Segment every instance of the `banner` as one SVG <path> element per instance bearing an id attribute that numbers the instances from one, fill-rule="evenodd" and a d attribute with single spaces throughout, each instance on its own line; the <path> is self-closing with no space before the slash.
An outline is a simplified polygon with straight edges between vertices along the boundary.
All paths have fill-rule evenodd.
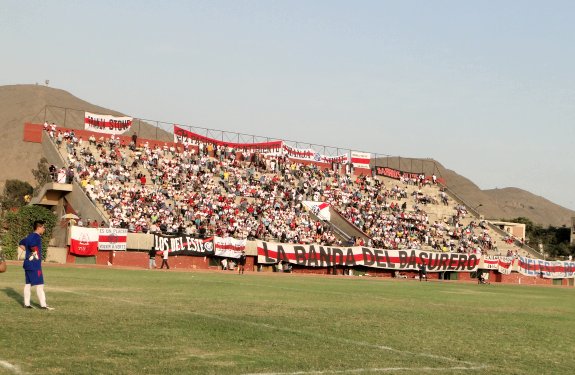
<path id="1" fill-rule="evenodd" d="M 370 169 L 371 154 L 369 153 L 360 152 L 356 151 L 352 151 L 351 154 L 351 162 L 354 168 L 363 169 Z"/>
<path id="2" fill-rule="evenodd" d="M 133 118 L 125 116 L 123 117 L 118 117 L 109 115 L 93 114 L 95 113 L 85 112 L 85 130 L 101 133 L 110 134 L 122 134 L 126 132 L 130 129 L 132 124 Z"/>
<path id="3" fill-rule="evenodd" d="M 206 137 L 182 128 L 174 124 L 174 142 L 182 144 L 185 143 L 190 143 L 195 144 L 199 143 L 212 144 L 220 146 L 231 147 L 238 150 L 250 150 L 262 152 L 280 152 L 282 145 L 282 141 L 275 141 L 256 143 L 241 143 L 229 142 Z"/>
<path id="4" fill-rule="evenodd" d="M 320 219 L 329 221 L 331 220 L 330 205 L 329 203 L 323 202 L 306 201 L 302 201 L 303 206 L 310 211 Z"/>
<path id="5" fill-rule="evenodd" d="M 84 256 L 96 255 L 98 251 L 98 242 L 99 234 L 97 228 L 88 228 L 76 226 L 71 226 L 70 253 L 73 254 Z"/>
<path id="6" fill-rule="evenodd" d="M 231 258 L 239 258 L 242 251 L 245 251 L 247 239 L 237 239 L 230 237 L 224 237 L 226 238 L 218 237 L 214 237 L 214 250 L 216 256 Z"/>
<path id="7" fill-rule="evenodd" d="M 502 257 L 498 260 L 498 264 L 497 269 L 499 273 L 508 275 L 511 274 L 512 268 L 513 270 L 514 258 L 512 257 Z"/>
<path id="8" fill-rule="evenodd" d="M 170 236 L 158 234 L 154 234 L 154 246 L 157 251 L 163 251 L 167 250 L 174 255 L 186 255 L 203 256 L 214 255 L 213 242 L 212 244 L 213 238 L 199 239 L 185 235 L 177 236 Z"/>
<path id="9" fill-rule="evenodd" d="M 322 160 L 323 162 L 340 164 L 344 165 L 349 163 L 349 157 L 346 153 L 342 155 L 336 156 L 332 156 L 322 155 Z"/>
<path id="10" fill-rule="evenodd" d="M 475 254 L 445 253 L 439 253 L 416 250 L 384 250 L 365 247 L 333 247 L 314 245 L 300 245 L 276 243 L 257 241 L 258 257 L 258 263 L 265 264 L 274 264 L 280 261 L 306 267 L 345 267 L 364 266 L 383 269 L 389 269 L 405 271 L 418 271 L 423 263 L 427 266 L 427 272 L 439 272 L 450 271 L 471 272 L 477 270 L 480 260 Z"/>
<path id="11" fill-rule="evenodd" d="M 283 144 L 283 149 L 284 155 L 292 159 L 301 160 L 320 162 L 329 163 L 335 163 L 344 164 L 348 163 L 348 156 L 347 154 L 336 156 L 327 156 L 319 153 L 312 149 L 300 149 L 296 148 Z"/>
<path id="12" fill-rule="evenodd" d="M 423 172 L 419 173 L 407 172 L 387 167 L 375 167 L 376 176 L 377 175 L 388 177 L 393 179 L 400 180 L 401 177 L 405 178 L 418 180 L 420 175 L 424 174 Z M 437 178 L 437 182 L 442 183 L 440 184 L 445 184 L 445 180 L 442 178 Z M 426 179 L 431 181 L 433 179 L 429 176 L 426 176 Z"/>
<path id="13" fill-rule="evenodd" d="M 422 173 L 418 173 L 406 172 L 386 167 L 376 167 L 376 174 L 378 175 L 387 177 L 399 180 L 402 176 L 404 178 L 415 179 L 417 180 Z"/>
<path id="14" fill-rule="evenodd" d="M 499 257 L 500 256 L 483 256 L 480 263 L 479 268 L 481 269 L 485 269 L 496 270 L 498 265 Z"/>
<path id="15" fill-rule="evenodd" d="M 488 255 L 482 257 L 482 260 L 479 266 L 480 269 L 496 270 L 500 273 L 505 274 L 510 274 L 513 269 L 513 264 L 514 258 L 505 256 L 486 256 Z"/>
<path id="16" fill-rule="evenodd" d="M 517 269 L 520 274 L 527 276 L 534 276 L 553 279 L 564 278 L 571 278 L 575 277 L 575 261 L 548 261 L 539 259 L 535 259 L 519 256 L 517 259 Z"/>
<path id="17" fill-rule="evenodd" d="M 127 246 L 127 237 L 128 229 L 116 228 L 98 228 L 99 234 L 99 240 L 98 249 L 102 250 L 125 251 Z"/>

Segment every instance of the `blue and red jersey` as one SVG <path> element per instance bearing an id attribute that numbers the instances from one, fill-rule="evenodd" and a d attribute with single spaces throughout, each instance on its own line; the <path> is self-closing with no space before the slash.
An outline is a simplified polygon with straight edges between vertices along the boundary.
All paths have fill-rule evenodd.
<path id="1" fill-rule="evenodd" d="M 23 267 L 26 270 L 41 270 L 42 250 L 42 245 L 41 236 L 37 233 L 33 232 L 27 236 L 27 237 L 20 241 L 19 245 L 23 245 L 25 247 L 26 251 Z M 30 257 L 36 253 L 38 256 L 30 260 Z"/>

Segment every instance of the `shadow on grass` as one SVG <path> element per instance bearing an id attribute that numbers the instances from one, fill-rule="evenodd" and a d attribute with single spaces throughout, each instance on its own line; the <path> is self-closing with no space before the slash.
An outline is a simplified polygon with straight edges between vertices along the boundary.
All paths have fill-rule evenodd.
<path id="1" fill-rule="evenodd" d="M 0 290 L 9 297 L 23 306 L 23 298 L 22 294 L 21 294 L 12 288 L 4 288 Z"/>

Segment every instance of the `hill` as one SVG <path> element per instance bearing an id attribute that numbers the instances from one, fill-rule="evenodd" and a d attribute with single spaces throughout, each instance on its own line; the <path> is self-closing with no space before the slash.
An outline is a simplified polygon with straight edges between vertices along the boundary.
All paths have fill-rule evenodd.
<path id="1" fill-rule="evenodd" d="M 83 111 L 124 116 L 122 113 L 95 105 L 82 100 L 63 90 L 37 85 L 9 85 L 0 87 L 0 129 L 3 135 L 0 139 L 0 150 L 5 150 L 0 165 L 0 190 L 7 179 L 17 179 L 30 182 L 34 186 L 34 179 L 31 171 L 36 168 L 41 156 L 42 148 L 40 144 L 23 142 L 23 127 L 25 122 L 43 123 L 45 119 L 56 124 L 73 128 L 83 128 Z M 138 124 L 138 131 L 141 137 L 156 137 L 156 128 L 143 122 Z M 163 131 L 159 131 L 159 139 L 171 140 L 172 136 Z M 70 108 L 77 109 L 76 111 L 66 111 L 54 107 Z M 46 106 L 55 106 L 45 110 Z"/>
<path id="2" fill-rule="evenodd" d="M 120 115 L 120 112 L 94 105 L 76 97 L 63 90 L 37 85 L 12 85 L 8 86 L 0 86 L 0 129 L 4 136 L 0 138 L 0 149 L 5 150 L 0 167 L 0 189 L 7 179 L 18 179 L 33 183 L 32 169 L 36 168 L 42 152 L 40 144 L 23 142 L 23 123 L 28 122 L 43 123 L 44 119 L 51 122 L 73 128 L 83 128 L 83 111 Z M 381 158 L 377 164 L 408 171 L 420 172 L 423 165 L 426 173 L 435 173 L 444 178 L 450 189 L 472 207 L 474 207 L 487 218 L 498 219 L 504 218 L 527 217 L 537 224 L 558 226 L 570 225 L 570 221 L 575 212 L 553 203 L 546 199 L 518 188 L 510 188 L 487 190 L 482 190 L 470 180 L 432 160 L 427 159 Z M 143 122 L 137 124 L 139 136 L 146 138 L 156 138 L 156 128 Z M 169 140 L 173 138 L 169 133 L 159 130 L 158 137 L 163 140 Z M 53 107 L 73 108 L 78 110 L 65 112 Z M 46 110 L 46 106 L 55 106 Z"/>
<path id="3" fill-rule="evenodd" d="M 488 219 L 498 220 L 505 219 L 512 219 L 518 217 L 527 217 L 535 223 L 546 227 L 550 225 L 559 227 L 564 225 L 571 226 L 571 216 L 575 216 L 575 211 L 565 208 L 546 199 L 519 188 L 511 187 L 500 189 L 492 189 L 482 190 L 470 180 L 452 170 L 446 168 L 438 162 L 430 159 L 410 159 L 392 157 L 388 158 L 380 158 L 378 164 L 411 172 L 421 172 L 423 167 L 425 173 L 435 173 L 446 180 L 447 187 L 469 206 L 474 208 Z"/>

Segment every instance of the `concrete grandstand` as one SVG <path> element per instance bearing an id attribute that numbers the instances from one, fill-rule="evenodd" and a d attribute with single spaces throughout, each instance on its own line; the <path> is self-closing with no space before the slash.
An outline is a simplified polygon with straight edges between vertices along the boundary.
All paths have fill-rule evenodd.
<path id="1" fill-rule="evenodd" d="M 132 233 L 185 233 L 196 236 L 212 235 L 293 243 L 332 245 L 364 245 L 387 249 L 415 249 L 488 255 L 539 255 L 522 243 L 520 238 L 514 238 L 492 225 L 458 199 L 434 176 L 412 176 L 398 171 L 398 175 L 357 174 L 350 168 L 328 167 L 305 163 L 280 155 L 272 155 L 199 141 L 184 144 L 121 136 L 106 135 L 45 124 L 42 130 L 41 125 L 28 125 L 29 132 L 40 131 L 45 157 L 58 169 L 53 175 L 54 183 L 46 186 L 33 203 L 60 207 L 60 211 L 69 210 L 81 213 L 83 225 L 106 225 L 126 228 Z M 331 218 L 327 221 L 305 207 L 304 201 L 321 202 L 328 204 Z M 59 246 L 65 246 L 65 234 L 59 234 Z"/>

